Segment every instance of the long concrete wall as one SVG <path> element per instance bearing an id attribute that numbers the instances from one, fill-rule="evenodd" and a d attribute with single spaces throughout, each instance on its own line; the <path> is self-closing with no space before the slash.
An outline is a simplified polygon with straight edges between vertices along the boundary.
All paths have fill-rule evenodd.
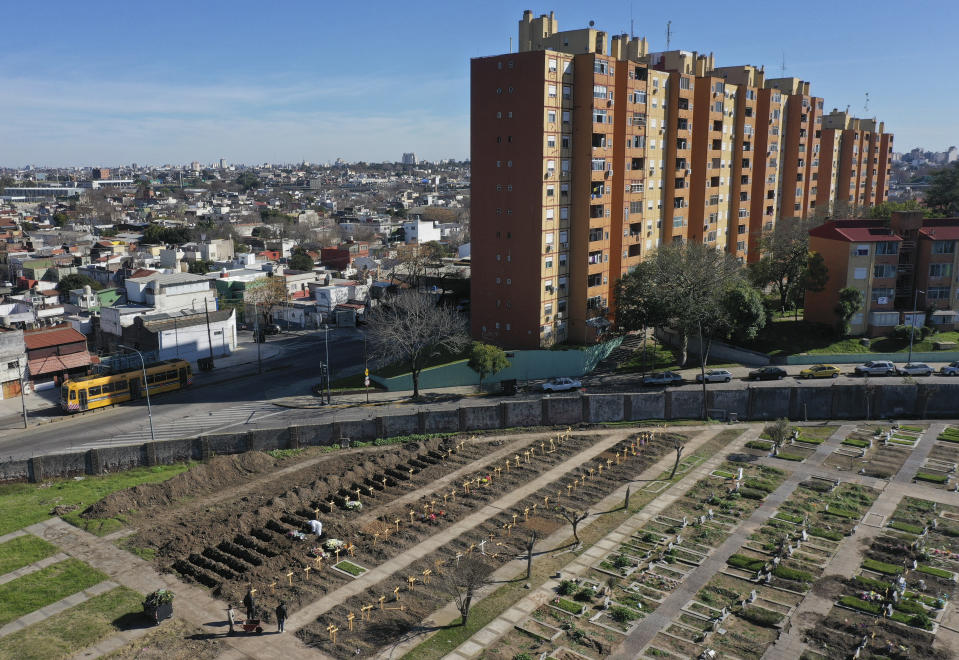
<path id="1" fill-rule="evenodd" d="M 0 481 L 23 480 L 37 482 L 49 478 L 109 472 L 136 467 L 206 459 L 213 455 L 339 444 L 345 439 L 360 441 L 419 434 L 546 426 L 554 426 L 625 421 L 700 419 L 704 408 L 701 388 L 638 393 L 553 396 L 530 400 L 509 400 L 486 405 L 385 416 L 371 419 L 207 435 L 199 438 L 156 442 L 36 457 L 28 460 L 0 463 Z M 959 383 L 909 385 L 895 384 L 725 388 L 710 385 L 707 391 L 706 405 L 712 417 L 724 419 L 734 412 L 740 420 L 766 420 L 784 417 L 796 420 L 959 417 Z"/>

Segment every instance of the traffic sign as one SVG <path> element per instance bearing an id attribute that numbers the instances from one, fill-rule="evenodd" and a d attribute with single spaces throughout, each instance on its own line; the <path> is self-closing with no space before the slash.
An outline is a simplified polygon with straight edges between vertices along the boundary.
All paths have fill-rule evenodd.
<path id="1" fill-rule="evenodd" d="M 366 368 L 364 370 L 364 375 L 368 377 L 369 375 L 369 370 L 370 369 Z"/>
<path id="2" fill-rule="evenodd" d="M 367 376 L 364 380 L 364 384 L 368 387 L 370 384 L 370 380 Z"/>

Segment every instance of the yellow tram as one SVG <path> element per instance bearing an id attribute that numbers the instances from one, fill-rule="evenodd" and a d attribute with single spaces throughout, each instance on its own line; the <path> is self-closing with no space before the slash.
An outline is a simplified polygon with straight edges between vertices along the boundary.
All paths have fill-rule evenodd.
<path id="1" fill-rule="evenodd" d="M 60 406 L 67 414 L 94 409 L 145 397 L 146 391 L 143 381 L 143 369 L 135 368 L 124 371 L 102 375 L 92 375 L 69 380 L 61 386 Z M 151 395 L 178 390 L 192 384 L 192 370 L 188 361 L 174 359 L 151 364 L 146 367 L 146 385 Z"/>

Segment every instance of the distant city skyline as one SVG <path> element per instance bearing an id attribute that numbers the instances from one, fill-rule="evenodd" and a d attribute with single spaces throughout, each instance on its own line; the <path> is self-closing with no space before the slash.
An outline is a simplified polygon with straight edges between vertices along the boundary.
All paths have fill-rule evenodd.
<path id="1" fill-rule="evenodd" d="M 414 152 L 420 161 L 469 158 L 469 59 L 505 51 L 515 43 L 517 21 L 527 7 L 537 15 L 555 10 L 561 31 L 583 27 L 590 21 L 611 34 L 631 31 L 649 39 L 651 51 L 665 50 L 665 24 L 672 20 L 671 48 L 715 53 L 717 65 L 762 64 L 771 76 L 795 76 L 811 82 L 811 93 L 825 98 L 826 110 L 847 108 L 858 116 L 877 116 L 896 137 L 896 151 L 907 152 L 915 147 L 941 152 L 959 141 L 959 90 L 944 49 L 959 18 L 959 6 L 945 0 L 931 0 L 905 10 L 900 2 L 840 3 L 815 0 L 798 10 L 794 3 L 735 4 L 735 12 L 705 1 L 671 7 L 624 3 L 590 6 L 570 1 L 520 5 L 502 0 L 483 3 L 391 3 L 376 1 L 358 5 L 294 2 L 264 10 L 259 2 L 168 3 L 162 12 L 138 3 L 79 5 L 58 0 L 40 5 L 17 3 L 6 11 L 10 27 L 0 48 L 0 111 L 0 167 L 109 165 L 135 163 L 278 163 L 350 161 L 400 161 L 404 152 Z"/>

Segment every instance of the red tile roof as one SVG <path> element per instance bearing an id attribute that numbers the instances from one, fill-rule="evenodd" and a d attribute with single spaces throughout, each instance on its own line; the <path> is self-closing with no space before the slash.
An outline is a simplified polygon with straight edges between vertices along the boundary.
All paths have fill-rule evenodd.
<path id="1" fill-rule="evenodd" d="M 902 238 L 895 234 L 888 228 L 876 222 L 866 221 L 830 221 L 809 231 L 810 236 L 840 241 L 866 243 L 877 242 L 902 241 Z"/>
<path id="2" fill-rule="evenodd" d="M 82 341 L 86 342 L 86 337 L 74 328 L 59 328 L 55 329 L 38 332 L 24 332 L 24 340 L 27 350 L 33 350 L 48 347 L 74 343 Z"/>
<path id="3" fill-rule="evenodd" d="M 959 225 L 954 226 L 926 226 L 919 230 L 920 234 L 933 240 L 959 240 Z"/>
<path id="4" fill-rule="evenodd" d="M 28 361 L 28 369 L 31 376 L 37 376 L 50 373 L 65 371 L 89 365 L 95 363 L 95 358 L 86 351 L 60 356 L 50 356 Z"/>

